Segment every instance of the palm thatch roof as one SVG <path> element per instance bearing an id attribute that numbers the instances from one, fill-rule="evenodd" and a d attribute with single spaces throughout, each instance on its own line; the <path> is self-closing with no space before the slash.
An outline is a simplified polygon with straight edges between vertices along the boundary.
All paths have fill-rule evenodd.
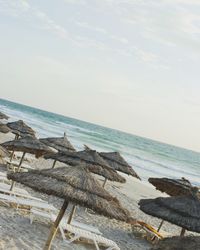
<path id="1" fill-rule="evenodd" d="M 32 137 L 27 137 L 21 138 L 17 140 L 10 141 L 0 144 L 3 146 L 8 150 L 25 152 L 26 153 L 34 154 L 37 158 L 38 157 L 42 156 L 47 153 L 52 153 L 53 151 L 48 147 L 37 139 Z"/>
<path id="2" fill-rule="evenodd" d="M 64 133 L 64 136 L 62 137 L 43 138 L 39 139 L 40 141 L 46 145 L 54 148 L 61 152 L 68 151 L 76 151 L 72 144 L 70 142 L 67 138 L 67 137 Z"/>
<path id="3" fill-rule="evenodd" d="M 6 133 L 11 132 L 11 130 L 6 124 L 0 123 L 0 132 L 2 133 Z"/>
<path id="4" fill-rule="evenodd" d="M 128 211 L 121 207 L 120 203 L 116 198 L 111 196 L 107 191 L 102 188 L 98 182 L 91 175 L 85 167 L 79 166 L 75 167 L 77 168 L 71 167 L 67 168 L 65 167 L 61 167 L 53 169 L 37 170 L 33 170 L 28 172 L 16 173 L 9 173 L 8 178 L 23 184 L 36 190 L 47 194 L 56 196 L 65 199 L 65 200 L 84 207 L 89 208 L 102 215 L 119 220 L 124 221 L 129 221 L 130 215 Z"/>
<path id="5" fill-rule="evenodd" d="M 7 157 L 11 156 L 10 155 L 9 153 L 4 147 L 0 146 L 0 158 Z"/>
<path id="6" fill-rule="evenodd" d="M 185 178 L 179 179 L 161 178 L 149 178 L 149 182 L 157 188 L 155 189 L 161 190 L 159 191 L 164 192 L 171 196 L 188 195 L 190 192 L 192 186 L 190 182 L 186 179 Z"/>
<path id="7" fill-rule="evenodd" d="M 181 250 L 200 249 L 200 237 L 198 236 L 188 236 L 184 237 L 176 236 L 175 237 L 167 238 L 164 239 L 159 241 L 158 244 L 154 245 L 155 246 L 150 249 L 152 250 Z"/>
<path id="8" fill-rule="evenodd" d="M 99 152 L 100 156 L 114 169 L 118 171 L 120 171 L 129 175 L 131 175 L 136 178 L 141 179 L 138 175 L 133 169 L 125 160 L 120 154 L 119 152 Z"/>
<path id="9" fill-rule="evenodd" d="M 7 126 L 11 129 L 13 133 L 19 136 L 23 137 L 28 135 L 29 136 L 35 137 L 35 131 L 25 123 L 23 122 L 25 121 L 19 120 L 18 121 L 7 123 Z"/>
<path id="10" fill-rule="evenodd" d="M 200 234 L 200 200 L 198 190 L 196 187 L 191 188 L 191 192 L 192 193 L 186 196 L 179 196 L 167 197 L 165 198 L 161 197 L 154 199 L 143 199 L 139 201 L 139 205 L 141 210 L 146 213 L 148 214 L 162 219 L 177 225 L 190 231 L 199 232 Z"/>
<path id="11" fill-rule="evenodd" d="M 9 118 L 7 115 L 1 112 L 0 113 L 0 119 L 4 119 L 8 120 Z"/>
<path id="12" fill-rule="evenodd" d="M 86 165 L 89 171 L 102 176 L 109 180 L 123 183 L 127 180 L 121 176 L 107 164 L 95 150 L 83 150 L 85 151 L 71 152 L 68 151 L 64 152 L 59 152 L 55 154 L 53 154 L 45 155 L 45 159 L 53 159 L 67 164 L 72 166 L 76 166 L 80 164 L 82 165 Z"/>

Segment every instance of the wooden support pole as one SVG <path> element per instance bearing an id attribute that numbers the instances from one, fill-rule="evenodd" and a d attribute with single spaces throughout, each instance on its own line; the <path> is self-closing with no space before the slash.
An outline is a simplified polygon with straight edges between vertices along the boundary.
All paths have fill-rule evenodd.
<path id="1" fill-rule="evenodd" d="M 58 160 L 54 160 L 52 167 L 52 170 L 54 168 L 57 161 Z"/>
<path id="2" fill-rule="evenodd" d="M 184 235 L 186 230 L 184 229 L 186 228 L 182 228 L 180 235 L 182 238 Z"/>
<path id="3" fill-rule="evenodd" d="M 104 188 L 106 184 L 107 180 L 107 179 L 106 177 L 102 186 Z"/>
<path id="4" fill-rule="evenodd" d="M 68 219 L 67 224 L 71 224 L 71 222 L 76 211 L 76 205 L 73 205 L 72 210 L 70 214 Z"/>
<path id="5" fill-rule="evenodd" d="M 157 230 L 157 232 L 159 232 L 164 222 L 164 220 L 162 220 Z"/>
<path id="6" fill-rule="evenodd" d="M 15 153 L 14 149 L 11 154 L 10 161 L 11 163 L 14 156 L 14 151 Z M 14 140 L 18 140 L 19 136 L 19 134 L 18 136 L 16 133 L 15 138 Z"/>
<path id="7" fill-rule="evenodd" d="M 57 232 L 60 221 L 61 221 L 68 206 L 68 201 L 65 200 L 59 213 L 55 221 L 50 230 L 50 232 L 47 240 L 43 249 L 44 250 L 50 250 L 52 242 Z"/>
<path id="8" fill-rule="evenodd" d="M 20 162 L 18 166 L 17 171 L 18 173 L 20 170 L 20 168 L 23 162 L 26 152 L 23 152 L 23 154 L 21 158 Z M 10 189 L 10 191 L 12 191 L 14 187 L 15 181 L 12 181 Z"/>

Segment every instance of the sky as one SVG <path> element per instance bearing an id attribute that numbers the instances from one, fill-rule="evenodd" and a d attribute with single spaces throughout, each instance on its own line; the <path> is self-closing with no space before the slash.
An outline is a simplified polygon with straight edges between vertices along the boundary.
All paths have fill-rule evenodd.
<path id="1" fill-rule="evenodd" d="M 200 127 L 200 76 L 200 0 L 194 0 L 42 0 L 0 0 L 0 80 L 1 92 L 0 97 L 6 99 L 109 127 L 175 145 L 200 151 L 199 131 Z"/>

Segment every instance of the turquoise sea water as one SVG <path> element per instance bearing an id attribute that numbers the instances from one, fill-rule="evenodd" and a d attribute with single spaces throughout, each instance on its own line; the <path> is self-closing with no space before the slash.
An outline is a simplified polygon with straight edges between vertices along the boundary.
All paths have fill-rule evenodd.
<path id="1" fill-rule="evenodd" d="M 39 137 L 56 136 L 62 136 L 64 131 L 65 131 L 73 145 L 79 150 L 83 149 L 83 143 L 97 150 L 104 151 L 119 151 L 133 167 L 145 182 L 150 177 L 158 176 L 161 177 L 172 177 L 176 178 L 184 176 L 190 180 L 194 184 L 200 185 L 200 153 L 151 140 L 123 132 L 78 120 L 53 113 L 48 112 L 31 107 L 0 99 L 0 110 L 4 112 L 10 116 L 10 120 L 15 120 L 22 119 L 34 129 Z"/>

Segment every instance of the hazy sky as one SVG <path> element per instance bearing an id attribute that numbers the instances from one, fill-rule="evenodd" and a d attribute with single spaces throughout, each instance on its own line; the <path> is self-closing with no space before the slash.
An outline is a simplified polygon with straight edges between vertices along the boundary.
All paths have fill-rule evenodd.
<path id="1" fill-rule="evenodd" d="M 7 99 L 30 105 L 76 118 L 118 129 L 142 136 L 189 148 L 200 151 L 200 16 L 200 0 L 42 0 L 0 0 L 0 67 L 1 97 Z"/>

